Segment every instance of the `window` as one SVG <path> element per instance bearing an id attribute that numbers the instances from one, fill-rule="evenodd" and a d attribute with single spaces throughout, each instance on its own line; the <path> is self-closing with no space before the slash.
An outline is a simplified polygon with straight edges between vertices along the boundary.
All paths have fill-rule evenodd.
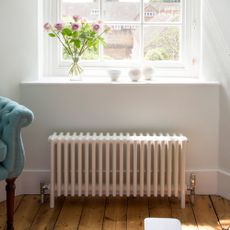
<path id="1" fill-rule="evenodd" d="M 49 21 L 53 22 L 62 21 L 70 21 L 73 15 L 79 15 L 88 19 L 89 21 L 102 20 L 112 28 L 111 32 L 105 36 L 107 44 L 106 48 L 101 46 L 98 52 L 85 53 L 82 59 L 82 64 L 85 68 L 116 67 L 128 67 L 140 65 L 146 62 L 151 63 L 163 72 L 166 70 L 171 73 L 180 71 L 189 75 L 196 75 L 198 70 L 199 62 L 199 45 L 200 28 L 199 24 L 200 18 L 200 0 L 44 0 L 44 21 Z M 63 56 L 61 47 L 54 40 L 50 41 L 45 35 L 44 40 L 44 72 L 48 75 L 62 75 L 69 64 L 67 59 Z"/>

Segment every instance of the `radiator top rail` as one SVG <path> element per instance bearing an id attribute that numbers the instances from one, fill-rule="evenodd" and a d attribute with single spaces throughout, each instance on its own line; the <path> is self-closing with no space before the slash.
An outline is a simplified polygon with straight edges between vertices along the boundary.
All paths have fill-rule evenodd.
<path id="1" fill-rule="evenodd" d="M 75 133 L 66 132 L 68 133 L 59 132 L 61 133 L 54 132 L 53 134 L 49 136 L 49 141 L 55 142 L 62 141 L 95 141 L 124 141 L 128 141 L 132 142 L 134 141 L 139 142 L 143 141 L 145 142 L 152 141 L 156 142 L 157 141 L 161 142 L 163 141 L 167 142 L 174 141 L 178 141 L 187 142 L 188 138 L 185 136 L 181 134 L 177 135 L 176 134 L 170 135 L 168 132 L 166 135 L 153 133 L 153 134 L 148 133 L 144 134 L 140 133 L 141 134 L 131 133 L 133 134 L 127 133 L 112 133 L 114 134 L 106 133 L 101 133 L 97 134 L 96 132 L 92 133 L 86 132 L 88 133 L 78 132 L 80 133 L 73 132 Z"/>

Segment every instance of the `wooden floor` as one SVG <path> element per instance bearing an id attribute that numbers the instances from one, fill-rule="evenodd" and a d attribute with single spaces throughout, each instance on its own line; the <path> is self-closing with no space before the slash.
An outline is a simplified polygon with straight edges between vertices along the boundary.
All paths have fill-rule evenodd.
<path id="1" fill-rule="evenodd" d="M 70 197 L 66 198 L 62 197 L 56 200 L 56 204 L 54 209 L 50 209 L 48 203 L 41 206 L 38 195 L 25 195 L 16 197 L 15 218 L 15 230 L 34 229 L 54 229 L 63 230 L 67 229 L 71 230 L 75 229 L 84 230 L 105 230 L 143 230 L 143 220 L 147 217 L 172 217 L 177 218 L 182 222 L 183 230 L 215 230 L 228 229 L 230 225 L 230 201 L 224 199 L 218 196 L 196 196 L 195 204 L 192 208 L 187 201 L 186 209 L 181 209 L 179 201 L 174 198 L 126 198 L 75 198 Z M 0 204 L 0 229 L 4 229 L 5 223 L 5 201 Z"/>

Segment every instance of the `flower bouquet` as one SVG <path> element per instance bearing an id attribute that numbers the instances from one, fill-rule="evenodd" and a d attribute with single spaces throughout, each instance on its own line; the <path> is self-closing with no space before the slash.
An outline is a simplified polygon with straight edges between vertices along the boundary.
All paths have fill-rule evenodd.
<path id="1" fill-rule="evenodd" d="M 63 48 L 64 54 L 69 58 L 71 58 L 72 62 L 69 69 L 69 76 L 74 77 L 78 76 L 82 73 L 83 69 L 79 64 L 80 57 L 82 56 L 85 51 L 97 51 L 100 43 L 105 46 L 106 44 L 102 35 L 109 32 L 110 28 L 101 21 L 98 21 L 93 23 L 89 23 L 86 19 L 79 16 L 73 16 L 73 21 L 66 23 L 57 23 L 53 25 L 49 23 L 44 23 L 44 28 L 48 33 L 51 38 L 57 38 L 61 44 Z"/>

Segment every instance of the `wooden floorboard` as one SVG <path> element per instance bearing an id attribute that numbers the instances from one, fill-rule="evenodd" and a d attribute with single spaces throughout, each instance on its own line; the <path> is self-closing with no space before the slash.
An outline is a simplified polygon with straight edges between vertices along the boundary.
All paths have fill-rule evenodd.
<path id="1" fill-rule="evenodd" d="M 105 203 L 106 199 L 104 198 L 98 198 L 94 197 L 96 198 L 87 198 L 84 203 L 84 207 L 82 213 L 82 214 L 78 230 L 87 230 L 91 229 L 96 230 L 101 230 L 103 225 L 104 214 L 105 210 Z"/>
<path id="2" fill-rule="evenodd" d="M 111 197 L 107 198 L 93 198 L 61 197 L 55 200 L 55 209 L 49 209 L 49 203 L 40 205 L 40 197 L 37 195 L 26 195 L 24 196 L 17 196 L 15 200 L 15 230 L 22 230 L 26 229 L 39 230 L 54 230 L 52 229 L 75 230 L 144 230 L 143 220 L 147 217 L 159 217 L 166 218 L 170 217 L 179 219 L 182 224 L 182 230 L 215 230 L 228 229 L 230 222 L 230 201 L 218 196 L 196 196 L 193 207 L 187 200 L 185 209 L 181 209 L 179 200 L 175 198 L 144 198 L 118 198 Z M 0 204 L 0 229 L 4 229 L 6 220 L 5 215 L 5 201 Z"/>
<path id="3" fill-rule="evenodd" d="M 226 229 L 230 229 L 230 201 L 223 198 L 219 196 L 211 196 L 211 198 L 215 211 L 220 223 L 222 228 Z"/>
<path id="4" fill-rule="evenodd" d="M 172 198 L 170 199 L 172 211 L 172 217 L 180 220 L 182 225 L 182 230 L 198 230 L 195 217 L 193 211 L 192 207 L 187 196 L 187 200 L 186 205 L 184 209 L 181 209 L 181 205 L 179 200 L 175 198 Z"/>
<path id="5" fill-rule="evenodd" d="M 41 205 L 40 202 L 40 196 L 38 195 L 32 195 L 30 196 L 24 196 L 21 201 L 19 206 L 16 210 L 14 217 L 15 225 L 15 230 L 29 230 L 33 222 L 37 215 Z"/>
<path id="6" fill-rule="evenodd" d="M 49 203 L 42 205 L 41 206 L 32 224 L 30 229 L 33 230 L 53 230 L 56 223 L 64 203 L 65 199 L 64 197 L 61 197 L 56 200 L 55 205 L 56 205 L 54 209 L 52 209 L 50 208 Z"/>
<path id="7" fill-rule="evenodd" d="M 149 217 L 148 203 L 148 199 L 146 198 L 130 198 L 128 199 L 127 216 L 127 230 L 143 230 L 144 223 L 144 219 L 148 217 Z"/>
<path id="8" fill-rule="evenodd" d="M 127 198 L 123 198 L 117 197 L 119 198 L 107 198 L 106 200 L 106 204 L 104 220 L 103 225 L 103 230 L 126 230 L 127 222 Z"/>
<path id="9" fill-rule="evenodd" d="M 59 217 L 55 226 L 55 230 L 67 230 L 65 229 L 73 230 L 77 229 L 79 225 L 83 207 L 84 198 L 72 197 L 68 197 L 65 201 L 65 202 L 61 211 Z"/>
<path id="10" fill-rule="evenodd" d="M 196 196 L 195 198 L 195 202 L 193 206 L 193 209 L 194 213 L 197 223 L 199 230 L 221 230 L 221 226 L 220 225 L 211 201 L 209 197 L 210 196 Z"/>
<path id="11" fill-rule="evenodd" d="M 1 202 L 0 205 L 0 229 L 4 229 L 6 224 L 6 202 Z M 14 205 L 15 210 L 17 209 L 24 195 L 19 195 L 21 196 L 16 196 L 15 199 L 15 207 Z"/>
<path id="12" fill-rule="evenodd" d="M 162 217 L 167 218 L 171 218 L 172 216 L 172 211 L 170 201 L 171 200 L 167 197 L 151 197 L 153 198 L 149 198 L 149 213 L 150 217 L 156 217 L 160 218 Z"/>

